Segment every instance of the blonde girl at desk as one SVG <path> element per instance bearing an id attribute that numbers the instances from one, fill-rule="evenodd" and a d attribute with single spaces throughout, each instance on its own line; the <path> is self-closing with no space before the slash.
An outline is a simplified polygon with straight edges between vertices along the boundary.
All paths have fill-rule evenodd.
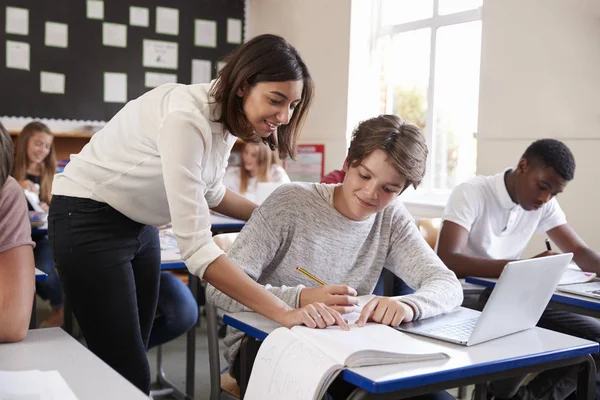
<path id="1" fill-rule="evenodd" d="M 171 223 L 183 258 L 189 271 L 253 310 L 288 327 L 300 324 L 318 327 L 312 315 L 318 314 L 327 317 L 328 325 L 336 323 L 347 327 L 340 314 L 322 303 L 309 304 L 296 310 L 268 292 L 245 274 L 211 239 L 209 209 L 234 218 L 247 220 L 257 205 L 224 187 L 222 182 L 230 152 L 237 138 L 250 142 L 265 142 L 283 158 L 296 152 L 296 140 L 313 97 L 313 82 L 307 67 L 295 48 L 278 35 L 260 35 L 242 45 L 227 58 L 225 66 L 211 83 L 193 85 L 171 84 L 162 85 L 127 103 L 91 140 L 55 179 L 49 218 L 49 231 L 56 264 L 64 289 L 90 350 L 145 393 L 150 390 L 150 372 L 146 352 L 157 303 L 160 268 L 160 244 L 156 226 Z"/>
<path id="2" fill-rule="evenodd" d="M 51 190 L 54 177 L 57 170 L 57 163 L 54 146 L 54 137 L 49 127 L 37 120 L 26 125 L 22 130 L 16 140 L 14 166 L 12 175 L 19 183 L 22 188 L 38 195 L 41 209 L 47 214 L 52 198 Z M 47 233 L 33 235 L 32 238 L 36 244 L 34 251 L 35 263 L 36 267 L 48 275 L 47 279 L 36 283 L 36 291 L 44 299 L 50 301 L 51 311 L 50 316 L 42 322 L 41 327 L 59 327 L 63 324 L 64 314 L 62 286 L 55 270 Z M 28 204 L 30 212 L 34 210 L 31 204 Z"/>
<path id="3" fill-rule="evenodd" d="M 240 166 L 232 166 L 228 168 L 224 178 L 224 183 L 227 188 L 242 195 L 248 199 L 256 203 L 260 201 L 257 187 L 259 182 L 284 183 L 289 183 L 290 180 L 284 168 L 273 161 L 274 155 L 266 144 L 262 143 L 245 143 L 241 152 L 241 162 Z"/>

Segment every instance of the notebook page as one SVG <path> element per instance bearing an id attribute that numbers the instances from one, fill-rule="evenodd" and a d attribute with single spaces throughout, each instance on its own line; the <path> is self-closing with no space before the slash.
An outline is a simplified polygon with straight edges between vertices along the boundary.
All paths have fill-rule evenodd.
<path id="1" fill-rule="evenodd" d="M 245 397 L 248 400 L 279 399 L 299 400 L 314 399 L 320 399 L 325 391 L 324 384 L 334 374 L 338 373 L 342 367 L 331 358 L 304 340 L 287 328 L 282 327 L 275 330 L 265 339 L 258 352 L 249 381 Z"/>
<path id="2" fill-rule="evenodd" d="M 349 331 L 345 331 L 337 326 L 332 326 L 325 329 L 312 329 L 302 326 L 293 327 L 292 331 L 296 333 L 344 366 L 353 367 L 385 364 L 410 361 L 438 359 L 449 358 L 443 348 L 423 341 L 396 330 L 388 326 L 375 323 L 369 323 L 362 327 L 351 326 Z"/>
<path id="3" fill-rule="evenodd" d="M 566 285 L 580 283 L 584 283 L 592 280 L 596 277 L 596 273 L 584 272 L 580 270 L 567 269 L 563 275 L 558 285 Z"/>

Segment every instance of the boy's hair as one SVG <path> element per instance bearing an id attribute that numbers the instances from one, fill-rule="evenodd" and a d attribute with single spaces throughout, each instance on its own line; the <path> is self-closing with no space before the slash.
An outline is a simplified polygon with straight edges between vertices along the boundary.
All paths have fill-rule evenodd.
<path id="1" fill-rule="evenodd" d="M 295 48 L 279 35 L 264 34 L 256 37 L 237 48 L 225 59 L 226 63 L 217 76 L 217 80 L 210 92 L 217 104 L 221 105 L 220 115 L 212 116 L 216 122 L 222 123 L 231 134 L 250 142 L 264 142 L 273 150 L 278 149 L 279 154 L 282 159 L 288 156 L 294 158 L 296 153 L 296 141 L 311 104 L 314 90 L 314 84 L 306 65 Z M 261 82 L 281 82 L 303 80 L 303 87 L 300 101 L 294 111 L 290 123 L 277 127 L 277 135 L 271 135 L 267 138 L 261 139 L 243 113 L 243 99 L 238 96 L 238 89 L 247 84 L 251 87 Z"/>
<path id="2" fill-rule="evenodd" d="M 0 121 L 0 191 L 1 191 L 12 169 L 13 161 L 13 143 L 12 139 L 10 135 Z"/>
<path id="3" fill-rule="evenodd" d="M 574 156 L 568 147 L 560 141 L 553 139 L 541 139 L 532 143 L 525 151 L 521 158 L 531 162 L 536 162 L 546 167 L 550 167 L 556 171 L 564 180 L 569 181 L 573 179 L 576 166 Z"/>
<path id="4" fill-rule="evenodd" d="M 42 132 L 48 135 L 54 136 L 48 126 L 38 121 L 34 121 L 27 124 L 22 130 L 16 140 L 14 167 L 12 175 L 16 180 L 20 181 L 26 179 L 27 167 L 29 162 L 27 152 L 28 145 L 31 138 L 36 134 Z M 54 141 L 53 142 L 50 151 L 41 164 L 40 178 L 40 192 L 39 194 L 40 200 L 49 204 L 52 196 L 51 192 L 54 175 L 57 169 L 57 161 L 55 152 Z"/>
<path id="5" fill-rule="evenodd" d="M 369 154 L 378 149 L 382 150 L 387 154 L 388 160 L 407 181 L 403 190 L 412 185 L 415 189 L 420 184 L 425 174 L 428 150 L 425 138 L 421 131 L 416 125 L 403 121 L 400 117 L 393 115 L 382 115 L 361 122 L 354 131 L 348 153 L 348 166 L 357 167 Z"/>
<path id="6" fill-rule="evenodd" d="M 260 143 L 245 143 L 242 151 L 242 155 L 245 148 L 249 146 L 256 146 L 258 150 L 258 171 L 256 175 L 257 182 L 270 182 L 270 171 L 273 159 L 271 150 L 266 144 L 258 142 Z M 243 159 L 240 168 L 240 193 L 243 194 L 247 193 L 249 181 L 251 177 L 248 171 L 244 168 Z"/>

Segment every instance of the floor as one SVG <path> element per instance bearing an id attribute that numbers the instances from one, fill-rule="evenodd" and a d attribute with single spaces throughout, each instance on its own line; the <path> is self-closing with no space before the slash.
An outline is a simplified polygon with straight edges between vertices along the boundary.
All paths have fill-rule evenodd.
<path id="1" fill-rule="evenodd" d="M 197 329 L 196 342 L 195 399 L 196 400 L 208 400 L 210 395 L 208 355 L 208 349 L 205 319 L 201 319 L 201 326 Z M 164 346 L 163 357 L 164 369 L 169 380 L 176 385 L 180 387 L 182 391 L 185 390 L 186 336 L 184 335 L 179 338 L 170 342 Z M 50 311 L 49 305 L 38 297 L 37 304 L 37 313 L 36 317 L 38 325 L 46 318 Z M 152 373 L 154 383 L 156 380 L 157 369 L 156 360 L 156 349 L 151 349 L 148 353 L 148 357 Z M 160 396 L 155 398 L 167 400 L 175 399 L 175 397 L 169 396 Z M 471 399 L 472 386 L 468 388 L 466 399 Z M 221 368 L 225 368 L 226 364 L 221 351 Z M 448 391 L 454 396 L 457 397 L 457 389 Z M 222 341 L 219 348 L 223 349 Z"/>

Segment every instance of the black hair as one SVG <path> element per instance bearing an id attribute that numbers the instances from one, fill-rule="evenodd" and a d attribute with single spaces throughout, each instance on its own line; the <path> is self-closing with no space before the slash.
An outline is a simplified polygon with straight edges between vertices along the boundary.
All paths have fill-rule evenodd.
<path id="1" fill-rule="evenodd" d="M 560 141 L 553 139 L 541 139 L 532 143 L 525 151 L 522 158 L 531 161 L 537 162 L 547 167 L 552 167 L 565 181 L 570 181 L 574 178 L 575 168 L 576 166 L 574 156 L 568 147 Z"/>

